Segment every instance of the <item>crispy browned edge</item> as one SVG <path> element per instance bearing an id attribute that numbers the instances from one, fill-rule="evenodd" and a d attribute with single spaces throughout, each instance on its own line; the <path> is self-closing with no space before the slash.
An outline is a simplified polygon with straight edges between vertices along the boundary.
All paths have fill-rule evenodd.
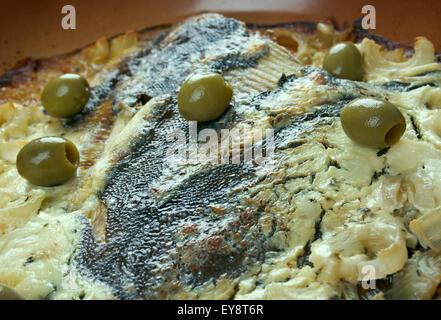
<path id="1" fill-rule="evenodd" d="M 70 52 L 37 59 L 30 57 L 19 61 L 8 71 L 0 76 L 0 88 L 11 86 L 18 86 L 27 81 L 31 81 L 31 72 L 37 72 L 41 69 L 50 69 L 54 70 L 58 69 L 62 72 L 69 72 L 69 66 L 62 63 L 92 44 L 89 44 L 82 48 L 79 48 Z M 393 41 L 379 35 L 374 34 L 362 28 L 361 22 L 362 18 L 359 18 L 352 23 L 352 31 L 349 37 L 355 43 L 361 42 L 365 37 L 373 40 L 388 50 L 403 49 L 405 55 L 410 56 L 414 54 L 414 48 L 410 43 L 398 42 Z M 317 31 L 317 22 L 300 21 L 294 22 L 283 22 L 271 24 L 266 24 L 246 23 L 246 27 L 251 30 L 264 32 L 269 29 L 278 28 L 284 28 L 298 32 L 307 35 L 314 35 Z M 152 40 L 151 35 L 169 30 L 174 25 L 168 24 L 163 24 L 142 29 L 138 32 L 140 40 Z M 332 24 L 335 30 L 342 31 L 349 27 L 349 23 L 346 22 L 340 26 L 333 17 L 329 17 L 321 22 Z M 435 61 L 441 64 L 441 53 L 435 55 Z M 441 284 L 434 299 L 441 299 L 439 292 L 441 292 Z M 108 40 L 114 39 L 121 34 L 117 34 L 109 38 Z"/>
<path id="2" fill-rule="evenodd" d="M 85 46 L 66 53 L 63 53 L 48 57 L 39 58 L 37 59 L 30 57 L 17 61 L 11 69 L 0 76 L 0 88 L 9 86 L 12 82 L 21 77 L 25 73 L 30 70 L 36 72 L 39 70 L 40 66 L 50 61 L 70 57 L 80 52 L 84 49 L 94 44 L 95 43 L 91 43 Z M 173 25 L 169 24 L 162 24 L 145 28 L 137 32 L 140 36 L 140 40 L 150 40 L 148 36 L 149 34 L 169 29 Z M 117 34 L 113 36 L 108 38 L 109 41 L 123 34 Z M 24 81 L 26 78 L 25 76 L 22 80 Z"/>
<path id="3" fill-rule="evenodd" d="M 49 57 L 35 59 L 30 57 L 17 62 L 14 67 L 0 76 L 0 88 L 8 86 L 28 69 L 38 71 L 40 65 L 47 61 L 72 55 L 80 52 L 84 48 L 80 48 L 73 51 Z M 361 23 L 361 18 L 359 18 L 352 24 L 353 30 L 351 34 L 351 39 L 357 43 L 361 41 L 365 38 L 371 39 L 384 47 L 388 50 L 392 50 L 400 48 L 404 49 L 405 54 L 412 55 L 414 51 L 412 44 L 401 42 L 396 42 L 370 32 L 362 28 Z M 245 23 L 248 29 L 262 31 L 273 28 L 284 28 L 308 35 L 316 33 L 317 22 L 300 21 L 295 22 L 284 22 L 272 24 L 265 24 Z M 143 34 L 158 30 L 169 28 L 173 26 L 169 24 L 164 24 L 146 28 L 139 31 L 141 38 Z M 338 24 L 334 18 L 330 17 L 322 21 L 333 25 L 335 29 L 341 31 L 349 27 L 347 22 L 341 25 Z M 436 61 L 441 63 L 441 54 L 436 54 Z M 116 35 L 108 39 L 110 40 L 120 35 Z M 88 47 L 90 44 L 84 47 Z"/>

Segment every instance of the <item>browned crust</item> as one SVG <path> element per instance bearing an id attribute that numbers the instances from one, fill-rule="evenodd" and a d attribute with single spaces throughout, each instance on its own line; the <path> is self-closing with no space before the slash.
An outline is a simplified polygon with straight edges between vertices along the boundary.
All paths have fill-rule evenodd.
<path id="1" fill-rule="evenodd" d="M 406 54 L 413 54 L 414 49 L 412 45 L 404 42 L 396 42 L 370 32 L 362 28 L 361 23 L 362 18 L 358 18 L 352 25 L 351 40 L 357 43 L 362 41 L 365 37 L 373 40 L 384 47 L 388 50 L 393 50 L 403 48 Z M 263 31 L 274 28 L 284 28 L 308 35 L 312 35 L 317 33 L 317 22 L 298 21 L 296 22 L 288 22 L 272 24 L 261 24 L 247 23 L 247 28 L 254 30 Z M 349 27 L 349 23 L 346 23 L 339 25 L 334 18 L 330 17 L 321 22 L 333 25 L 334 29 L 338 31 L 342 31 Z"/>

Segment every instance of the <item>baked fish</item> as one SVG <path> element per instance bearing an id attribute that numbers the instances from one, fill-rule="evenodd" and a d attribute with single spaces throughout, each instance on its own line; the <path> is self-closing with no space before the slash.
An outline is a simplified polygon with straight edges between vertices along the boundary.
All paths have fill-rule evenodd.
<path id="1" fill-rule="evenodd" d="M 439 126 L 441 102 L 441 74 L 432 43 L 424 37 L 417 38 L 414 48 L 400 46 L 367 33 L 357 25 L 345 30 L 331 24 L 294 23 L 268 26 L 247 24 L 216 14 L 202 14 L 174 26 L 162 26 L 99 41 L 83 50 L 57 57 L 30 61 L 3 76 L 0 85 L 0 282 L 14 288 L 27 298 L 74 299 L 405 299 L 431 299 L 441 280 L 441 178 L 441 131 Z M 17 151 L 29 140 L 46 135 L 62 135 L 80 147 L 81 163 L 77 178 L 62 186 L 48 189 L 30 185 L 17 174 L 14 164 Z M 378 97 L 393 102 L 404 115 L 408 127 L 398 144 L 380 150 L 358 146 L 343 131 L 339 114 L 345 105 L 359 97 Z M 233 89 L 232 106 L 218 119 L 204 123 L 192 123 L 180 117 L 176 99 L 181 84 L 189 75 L 206 71 L 220 73 Z M 68 121 L 47 118 L 38 97 L 49 78 L 64 72 L 82 73 L 92 84 L 91 98 L 82 112 Z M 321 68 L 325 53 L 333 43 L 352 39 L 364 56 L 364 81 L 337 79 Z M 210 163 L 198 156 L 207 150 L 203 133 L 214 129 L 217 144 L 237 142 L 239 154 L 218 151 Z M 184 161 L 177 161 L 170 151 L 183 143 Z M 175 132 L 183 133 L 184 140 L 176 140 Z M 373 275 L 366 285 L 366 271 Z M 249 160 L 246 155 L 261 155 Z"/>

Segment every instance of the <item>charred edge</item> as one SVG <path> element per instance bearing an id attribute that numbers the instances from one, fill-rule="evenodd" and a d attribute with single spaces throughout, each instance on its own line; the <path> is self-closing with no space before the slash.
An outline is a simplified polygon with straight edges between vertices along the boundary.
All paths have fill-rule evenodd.
<path id="1" fill-rule="evenodd" d="M 172 28 L 172 25 L 170 24 L 160 24 L 162 25 L 157 25 L 149 27 L 147 27 L 138 31 L 138 32 L 140 35 L 148 33 L 153 31 L 166 30 Z M 157 43 L 163 39 L 169 32 L 170 31 L 164 31 L 158 36 L 154 37 L 154 40 L 151 40 L 156 44 L 155 42 L 158 41 Z M 142 39 L 148 41 L 152 39 Z"/>
<path id="2" fill-rule="evenodd" d="M 413 129 L 414 130 L 416 135 L 419 140 L 423 139 L 422 138 L 421 131 L 419 129 L 413 116 L 410 116 L 410 118 Z"/>
<path id="3" fill-rule="evenodd" d="M 146 94 L 140 94 L 142 95 L 138 96 L 137 101 L 139 103 L 142 105 L 144 105 L 150 101 L 153 98 Z"/>
<path id="4" fill-rule="evenodd" d="M 2 75 L 0 77 L 0 89 L 11 85 L 13 80 L 17 77 L 24 76 L 32 70 L 36 70 L 36 60 L 31 58 L 27 58 L 18 62 L 17 63 L 13 68 Z"/>
<path id="5" fill-rule="evenodd" d="M 235 284 L 233 291 L 229 297 L 228 300 L 232 301 L 236 299 L 235 298 L 240 289 L 240 284 L 239 282 Z"/>
<path id="6" fill-rule="evenodd" d="M 343 31 L 349 27 L 350 25 L 351 24 L 346 21 L 341 25 L 340 26 L 334 17 L 328 17 L 327 19 L 322 22 L 333 25 L 334 29 L 338 31 Z"/>
<path id="7" fill-rule="evenodd" d="M 34 256 L 31 256 L 27 258 L 24 264 L 24 266 L 28 265 L 29 264 L 33 264 L 31 263 L 35 262 L 35 260 Z"/>
<path id="8" fill-rule="evenodd" d="M 92 42 L 82 47 L 65 53 L 54 55 L 50 57 L 37 59 L 31 58 L 27 58 L 19 62 L 9 71 L 0 76 L 0 88 L 10 85 L 12 78 L 23 71 L 22 69 L 29 65 L 30 65 L 33 70 L 36 71 L 38 70 L 34 68 L 39 64 L 40 64 L 51 59 L 55 59 L 75 54 L 80 52 L 84 49 L 94 44 L 96 42 Z M 139 31 L 141 33 L 147 33 L 153 31 L 157 31 L 163 29 L 169 29 L 173 25 L 167 24 L 158 25 L 145 28 Z M 124 34 L 122 33 L 114 35 L 108 38 L 109 41 Z M 164 38 L 168 31 L 164 31 Z M 143 41 L 150 41 L 150 39 L 143 39 Z"/>
<path id="9" fill-rule="evenodd" d="M 273 184 L 273 186 L 284 185 L 288 182 L 291 181 L 299 179 L 304 179 L 310 176 L 308 175 L 302 174 L 298 174 L 300 175 L 297 175 L 285 177 L 281 180 Z M 304 190 L 302 189 L 298 191 L 300 192 Z"/>
<path id="10" fill-rule="evenodd" d="M 431 70 L 433 71 L 428 71 L 420 73 L 415 75 L 415 77 L 419 77 L 426 76 L 426 75 L 439 73 L 441 72 L 438 70 Z"/>
<path id="11" fill-rule="evenodd" d="M 82 50 L 94 44 L 96 42 L 93 42 L 81 48 L 73 50 L 69 52 L 38 59 L 31 58 L 27 58 L 20 61 L 10 70 L 0 76 L 0 88 L 10 86 L 15 79 L 25 75 L 31 71 L 37 72 L 40 66 L 46 62 L 52 60 L 70 56 L 78 53 Z M 151 47 L 157 46 L 168 34 L 170 32 L 167 30 L 151 38 L 145 38 L 141 40 L 145 43 L 150 43 Z M 146 33 L 154 31 L 166 30 L 171 28 L 171 24 L 165 24 L 145 28 L 140 31 L 142 33 Z M 94 103 L 94 108 L 86 109 L 78 115 L 78 119 L 70 119 L 68 122 L 72 121 L 72 126 L 76 123 L 92 110 L 97 107 L 96 103 L 104 101 L 99 99 Z M 129 74 L 127 62 L 123 60 L 121 70 L 121 74 Z M 140 50 L 139 54 L 145 55 L 151 52 L 151 48 Z M 123 34 L 118 34 L 108 38 L 109 41 Z M 99 90 L 98 96 L 102 96 L 102 90 Z M 67 126 L 70 126 L 69 122 Z"/>
<path id="12" fill-rule="evenodd" d="M 408 91 L 412 89 L 409 89 L 410 84 L 397 81 L 390 81 L 386 83 L 381 85 L 384 89 L 394 92 L 399 92 Z"/>
<path id="13" fill-rule="evenodd" d="M 438 87 L 438 85 L 434 83 L 430 82 L 428 83 L 424 83 L 416 85 L 412 85 L 408 86 L 406 90 L 404 91 L 408 92 L 425 86 L 436 87 Z"/>

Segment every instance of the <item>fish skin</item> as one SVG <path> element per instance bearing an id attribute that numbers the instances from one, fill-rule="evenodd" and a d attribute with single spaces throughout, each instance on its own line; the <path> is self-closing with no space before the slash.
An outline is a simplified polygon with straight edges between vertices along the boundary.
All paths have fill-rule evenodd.
<path id="1" fill-rule="evenodd" d="M 218 41 L 226 37 L 236 35 L 245 39 L 250 35 L 242 23 L 232 18 L 226 18 L 217 14 L 206 14 L 188 20 L 185 24 L 179 25 L 172 31 L 167 36 L 158 46 L 145 55 L 131 61 L 128 65 L 131 75 L 126 82 L 122 82 L 117 89 L 117 93 L 115 97 L 115 104 L 122 103 L 130 107 L 137 103 L 137 97 L 143 94 L 153 97 L 170 93 L 178 89 L 181 83 L 190 72 L 195 63 L 203 57 L 203 53 Z"/>

